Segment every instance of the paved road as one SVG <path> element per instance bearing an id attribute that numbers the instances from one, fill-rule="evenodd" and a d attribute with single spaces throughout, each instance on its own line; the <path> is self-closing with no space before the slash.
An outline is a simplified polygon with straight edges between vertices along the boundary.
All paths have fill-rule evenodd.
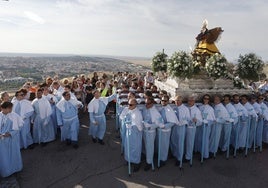
<path id="1" fill-rule="evenodd" d="M 237 158 L 231 158 L 227 160 L 221 155 L 216 158 L 205 161 L 203 165 L 200 164 L 197 154 L 193 161 L 193 168 L 186 164 L 184 164 L 183 170 L 179 170 L 179 168 L 174 166 L 174 159 L 169 159 L 166 165 L 158 170 L 147 172 L 143 171 L 144 162 L 139 172 L 135 173 L 129 178 L 126 163 L 120 153 L 120 143 L 114 128 L 114 119 L 108 119 L 107 124 L 107 132 L 104 140 L 106 144 L 104 146 L 92 143 L 87 133 L 88 129 L 82 125 L 80 129 L 79 142 L 80 147 L 76 150 L 73 148 L 62 143 L 58 140 L 51 143 L 44 147 L 38 146 L 32 150 L 23 150 L 22 154 L 24 166 L 23 171 L 8 179 L 1 180 L 3 188 L 3 182 L 8 183 L 13 181 L 14 187 L 29 188 L 35 187 L 64 188 L 74 187 L 81 188 L 100 188 L 113 187 L 117 188 L 134 187 L 184 187 L 188 188 L 197 187 L 212 187 L 247 188 L 249 187 L 268 188 L 268 148 L 261 153 L 257 152 L 255 154 L 251 152 L 246 159 L 241 153 Z M 81 118 L 81 124 L 87 125 L 87 117 Z M 14 182 L 16 176 L 19 186 Z"/>

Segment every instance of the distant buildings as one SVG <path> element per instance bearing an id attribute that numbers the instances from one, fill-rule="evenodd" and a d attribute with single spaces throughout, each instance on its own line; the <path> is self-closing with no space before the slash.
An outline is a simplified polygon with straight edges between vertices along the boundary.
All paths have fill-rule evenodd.
<path id="1" fill-rule="evenodd" d="M 24 83 L 28 80 L 26 78 L 20 77 L 13 77 L 15 78 L 4 79 L 0 80 L 4 83 Z"/>

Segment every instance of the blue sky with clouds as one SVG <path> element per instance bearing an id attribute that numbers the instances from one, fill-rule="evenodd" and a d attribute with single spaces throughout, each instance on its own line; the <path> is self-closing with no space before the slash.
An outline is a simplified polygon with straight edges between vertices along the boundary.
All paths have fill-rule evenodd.
<path id="1" fill-rule="evenodd" d="M 250 52 L 254 52 L 265 60 L 268 60 L 267 36 L 268 30 L 268 0 L 256 0 L 252 1 L 240 0 L 227 0 L 223 1 L 207 0 L 202 1 L 198 0 L 190 0 L 186 1 L 178 0 L 14 0 L 4 1 L 0 0 L 0 33 L 1 39 L 0 52 L 52 53 L 64 53 L 94 55 L 114 55 L 129 56 L 152 57 L 156 51 L 160 51 L 164 48 L 169 56 L 175 51 L 181 50 L 190 51 L 190 47 L 194 47 L 196 35 L 199 33 L 204 18 L 208 20 L 208 28 L 220 26 L 224 29 L 221 39 L 217 44 L 219 49 L 230 61 L 238 58 L 239 54 L 244 54 Z"/>

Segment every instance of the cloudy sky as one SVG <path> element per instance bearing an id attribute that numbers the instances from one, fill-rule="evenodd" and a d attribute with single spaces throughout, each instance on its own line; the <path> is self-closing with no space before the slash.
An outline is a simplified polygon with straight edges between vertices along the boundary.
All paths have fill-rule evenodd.
<path id="1" fill-rule="evenodd" d="M 224 29 L 221 39 L 217 44 L 220 51 L 230 60 L 237 59 L 240 54 L 244 54 L 250 52 L 254 52 L 265 60 L 268 60 L 268 0 L 256 0 L 252 1 L 240 0 L 226 0 L 222 1 L 208 0 L 132 0 L 12 0 L 6 1 L 0 0 L 0 52 L 52 53 L 57 54 L 111 55 L 147 57 L 151 57 L 158 51 L 165 49 L 167 54 L 170 55 L 175 51 L 181 50 L 190 51 L 190 47 L 193 47 L 195 43 L 195 37 L 199 32 L 204 19 L 208 20 L 208 28 L 220 26 Z"/>

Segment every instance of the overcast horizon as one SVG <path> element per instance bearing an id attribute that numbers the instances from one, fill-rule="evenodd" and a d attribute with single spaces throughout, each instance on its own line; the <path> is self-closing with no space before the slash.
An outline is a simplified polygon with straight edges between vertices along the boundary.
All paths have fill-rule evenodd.
<path id="1" fill-rule="evenodd" d="M 268 33 L 268 14 L 267 10 L 268 6 L 268 2 L 263 0 L 249 1 L 238 0 L 234 1 L 229 0 L 223 1 L 204 0 L 206 1 L 191 0 L 187 1 L 171 0 L 162 1 L 158 0 L 149 0 L 145 1 L 139 0 L 126 1 L 118 0 L 26 0 L 22 1 L 16 0 L 11 0 L 7 1 L 0 1 L 0 28 L 1 40 L 0 52 L 7 53 L 65 54 L 82 55 L 94 55 L 138 57 L 143 57 L 150 58 L 158 51 L 164 50 L 170 56 L 176 51 L 182 50 L 190 52 L 191 47 L 193 50 L 195 43 L 195 37 L 199 33 L 203 20 L 207 19 L 209 29 L 219 26 L 223 28 L 221 39 L 216 45 L 220 51 L 228 60 L 232 61 L 238 58 L 241 53 L 243 55 L 253 51 L 265 61 L 268 61 L 267 46 L 267 40 L 264 34 Z"/>

